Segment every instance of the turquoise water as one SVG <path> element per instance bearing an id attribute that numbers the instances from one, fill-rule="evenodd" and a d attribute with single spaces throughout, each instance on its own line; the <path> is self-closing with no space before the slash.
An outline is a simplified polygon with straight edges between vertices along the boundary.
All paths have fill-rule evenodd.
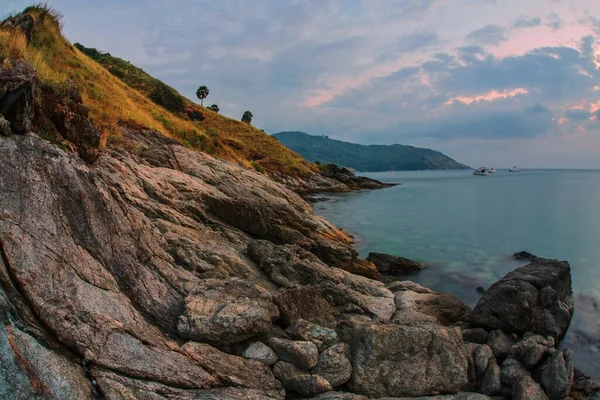
<path id="1" fill-rule="evenodd" d="M 600 171 L 562 170 L 522 170 L 518 174 L 500 170 L 488 176 L 473 176 L 470 171 L 435 171 L 372 173 L 364 175 L 386 182 L 402 184 L 388 189 L 328 196 L 329 201 L 314 204 L 315 212 L 357 237 L 357 250 L 364 256 L 373 251 L 403 256 L 424 262 L 430 268 L 409 278 L 434 289 L 453 293 L 472 306 L 480 297 L 475 289 L 479 286 L 485 288 L 515 268 L 524 264 L 512 260 L 510 255 L 517 251 L 526 250 L 536 255 L 569 261 L 572 268 L 573 289 L 576 294 L 576 314 L 565 343 L 574 348 L 579 365 L 585 372 L 600 376 L 600 252 Z"/>

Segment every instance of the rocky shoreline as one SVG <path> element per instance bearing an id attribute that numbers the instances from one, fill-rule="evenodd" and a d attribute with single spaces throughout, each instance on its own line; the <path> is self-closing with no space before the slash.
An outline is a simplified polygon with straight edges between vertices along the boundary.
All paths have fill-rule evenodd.
<path id="1" fill-rule="evenodd" d="M 154 131 L 124 128 L 122 134 L 128 145 L 99 151 L 99 138 L 75 90 L 53 122 L 70 146 L 63 150 L 36 135 L 37 94 L 35 72 L 16 60 L 0 70 L 0 108 L 4 113 L 0 153 L 0 398 L 13 399 L 282 399 L 354 400 L 415 398 L 484 400 L 493 397 L 520 399 L 589 398 L 599 384 L 575 371 L 571 351 L 557 347 L 574 313 L 569 263 L 536 257 L 489 288 L 473 311 L 454 296 L 436 292 L 409 281 L 380 282 L 380 272 L 371 261 L 360 258 L 349 235 L 313 213 L 310 205 L 286 187 L 261 174 L 186 148 Z M 388 261 L 388 270 L 399 268 Z"/>

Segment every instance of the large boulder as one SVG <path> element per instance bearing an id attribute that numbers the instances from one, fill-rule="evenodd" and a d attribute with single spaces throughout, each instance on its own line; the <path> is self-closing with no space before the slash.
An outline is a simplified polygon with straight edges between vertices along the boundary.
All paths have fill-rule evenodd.
<path id="1" fill-rule="evenodd" d="M 526 376 L 521 379 L 512 385 L 512 400 L 548 400 L 548 397 L 543 390 L 540 385 L 536 382 L 529 376 Z"/>
<path id="2" fill-rule="evenodd" d="M 34 98 L 37 81 L 34 67 L 20 59 L 6 59 L 0 63 L 0 112 L 10 124 L 11 128 L 14 133 L 24 134 L 30 131 L 32 127 L 32 122 L 34 115 Z"/>
<path id="3" fill-rule="evenodd" d="M 458 298 L 448 293 L 439 293 L 410 281 L 404 281 L 400 282 L 395 282 L 387 287 L 395 294 L 395 299 L 396 312 L 392 318 L 392 322 L 400 325 L 415 326 L 431 325 L 436 326 L 441 325 L 445 326 L 465 324 L 469 321 L 471 309 Z"/>
<path id="4" fill-rule="evenodd" d="M 424 268 L 420 263 L 401 257 L 375 252 L 370 252 L 366 259 L 376 265 L 378 271 L 383 275 L 400 276 L 415 272 Z"/>
<path id="5" fill-rule="evenodd" d="M 553 355 L 549 357 L 534 375 L 540 383 L 550 400 L 560 400 L 567 396 L 570 392 L 573 380 L 574 372 L 574 364 L 573 355 L 570 349 L 564 349 L 561 351 L 556 351 Z"/>
<path id="6" fill-rule="evenodd" d="M 348 345 L 344 343 L 338 343 L 321 353 L 316 366 L 312 370 L 313 373 L 321 376 L 328 380 L 332 387 L 337 387 L 345 383 L 349 380 L 353 370 L 349 359 L 350 357 L 350 350 Z"/>
<path id="7" fill-rule="evenodd" d="M 279 357 L 280 360 L 288 362 L 300 368 L 309 369 L 313 368 L 317 363 L 319 355 L 317 346 L 314 343 L 306 341 L 295 341 L 277 338 L 271 338 L 268 342 L 271 348 L 273 348 Z"/>
<path id="8" fill-rule="evenodd" d="M 276 292 L 274 296 L 274 302 L 279 306 L 282 321 L 285 325 L 289 325 L 298 320 L 304 320 L 312 322 L 325 327 L 334 328 L 336 324 L 336 320 L 334 316 L 334 311 L 332 307 L 317 291 L 314 287 L 304 286 L 304 287 L 281 289 Z"/>
<path id="9" fill-rule="evenodd" d="M 461 333 L 458 328 L 431 327 L 427 328 L 391 325 L 356 324 L 345 328 L 343 340 L 351 342 L 353 373 L 349 383 L 352 391 L 375 398 L 380 397 L 423 396 L 441 393 L 456 393 L 467 384 L 467 356 Z"/>
<path id="10" fill-rule="evenodd" d="M 506 332 L 514 332 L 520 334 L 531 332 L 545 336 L 551 336 L 557 339 L 563 337 L 572 318 L 574 306 L 571 284 L 570 265 L 566 262 L 539 258 L 535 258 L 530 264 L 512 271 L 499 281 L 492 285 L 479 301 L 472 313 L 472 320 L 475 325 L 488 329 L 500 329 Z"/>
<path id="11" fill-rule="evenodd" d="M 526 369 L 530 369 L 537 365 L 547 354 L 554 351 L 554 339 L 551 337 L 545 338 L 539 335 L 526 335 L 523 339 L 514 345 L 512 347 L 509 353 L 509 357 L 518 360 Z"/>
<path id="12" fill-rule="evenodd" d="M 179 318 L 178 330 L 181 337 L 193 340 L 224 344 L 236 343 L 268 332 L 273 319 L 278 317 L 278 309 L 271 301 L 271 295 L 266 290 L 237 278 L 226 280 L 207 279 L 198 284 L 186 300 L 185 313 Z"/>

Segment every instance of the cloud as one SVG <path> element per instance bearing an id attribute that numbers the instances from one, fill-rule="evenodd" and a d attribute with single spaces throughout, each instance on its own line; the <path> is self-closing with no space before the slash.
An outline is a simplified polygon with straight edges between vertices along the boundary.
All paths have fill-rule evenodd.
<path id="1" fill-rule="evenodd" d="M 565 112 L 565 117 L 571 120 L 576 121 L 581 121 L 588 120 L 592 117 L 592 113 L 590 111 L 582 109 L 570 109 Z"/>
<path id="2" fill-rule="evenodd" d="M 486 45 L 496 45 L 504 41 L 508 40 L 506 33 L 506 29 L 496 25 L 490 24 L 471 32 L 465 36 L 467 41 L 475 44 Z"/>
<path id="3" fill-rule="evenodd" d="M 536 27 L 541 25 L 542 21 L 541 17 L 532 17 L 524 15 L 521 15 L 515 19 L 512 23 L 511 26 L 514 28 L 519 28 Z"/>
<path id="4" fill-rule="evenodd" d="M 564 21 L 556 12 L 552 12 L 548 14 L 547 19 L 546 26 L 548 26 L 554 30 L 556 31 L 557 30 L 563 27 L 564 23 Z"/>

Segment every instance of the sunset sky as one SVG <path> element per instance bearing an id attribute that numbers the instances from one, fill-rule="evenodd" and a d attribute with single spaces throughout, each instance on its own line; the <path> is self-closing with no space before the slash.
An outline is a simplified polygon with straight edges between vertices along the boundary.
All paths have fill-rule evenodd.
<path id="1" fill-rule="evenodd" d="M 470 166 L 574 168 L 600 168 L 600 0 L 320 0 L 298 1 L 270 0 L 187 0 L 169 1 L 147 0 L 55 0 L 48 2 L 64 14 L 64 32 L 68 39 L 131 61 L 194 100 L 197 86 L 206 84 L 210 89 L 208 104 L 217 103 L 225 115 L 239 119 L 245 109 L 254 113 L 253 124 L 271 133 L 286 130 L 297 130 L 365 144 L 385 144 L 398 143 L 435 148 Z M 6 13 L 24 8 L 30 1 L 10 0 L 0 10 Z"/>

